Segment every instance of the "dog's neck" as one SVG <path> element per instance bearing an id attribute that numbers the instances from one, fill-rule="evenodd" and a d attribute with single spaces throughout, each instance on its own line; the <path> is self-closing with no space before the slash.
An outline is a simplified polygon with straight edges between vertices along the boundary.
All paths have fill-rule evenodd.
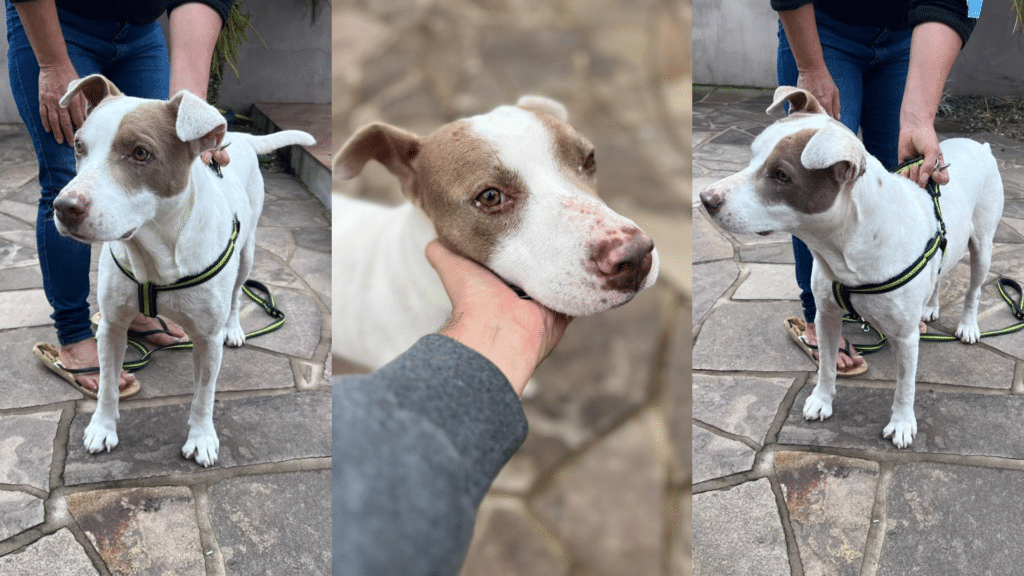
<path id="1" fill-rule="evenodd" d="M 186 190 L 170 198 L 160 199 L 156 216 L 139 228 L 131 238 L 107 243 L 118 261 L 136 276 L 137 281 L 169 284 L 181 278 L 204 270 L 228 243 L 232 229 L 231 215 L 222 210 L 211 209 L 211 203 L 224 203 L 214 192 L 218 188 L 208 185 L 196 186 L 198 179 L 218 177 L 198 160 L 193 163 Z M 224 219 L 223 223 L 212 221 Z M 213 252 L 210 246 L 218 247 Z"/>
<path id="2" fill-rule="evenodd" d="M 902 271 L 921 255 L 928 241 L 935 235 L 937 224 L 928 193 L 906 178 L 888 173 L 876 159 L 870 158 L 869 169 L 855 183 L 849 194 L 840 194 L 828 217 L 815 226 L 795 233 L 809 248 L 828 278 L 846 285 L 853 286 L 883 281 Z M 865 218 L 861 214 L 874 214 L 874 218 Z"/>

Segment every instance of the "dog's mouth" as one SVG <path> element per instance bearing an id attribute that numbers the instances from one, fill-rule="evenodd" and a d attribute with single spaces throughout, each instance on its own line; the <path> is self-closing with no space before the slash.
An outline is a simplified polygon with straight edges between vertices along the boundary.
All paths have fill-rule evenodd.
<path id="1" fill-rule="evenodd" d="M 773 232 L 772 230 L 768 230 L 766 231 L 760 231 L 755 234 L 757 234 L 761 236 L 766 236 L 772 234 Z"/>
<path id="2" fill-rule="evenodd" d="M 119 240 L 127 240 L 131 238 L 135 233 L 137 230 L 137 228 L 133 228 L 127 232 L 120 237 Z"/>

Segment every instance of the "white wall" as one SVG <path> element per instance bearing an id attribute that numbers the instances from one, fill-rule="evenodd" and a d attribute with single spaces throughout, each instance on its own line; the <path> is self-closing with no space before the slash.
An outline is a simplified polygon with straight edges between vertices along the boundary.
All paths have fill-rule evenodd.
<path id="1" fill-rule="evenodd" d="M 247 7 L 253 14 L 252 23 L 266 42 L 267 50 L 250 31 L 250 42 L 240 47 L 239 68 L 242 79 L 237 81 L 232 71 L 226 69 L 219 107 L 240 110 L 255 102 L 296 102 L 329 103 L 331 98 L 330 71 L 330 6 L 325 6 L 311 27 L 308 11 L 304 16 L 302 0 L 279 0 L 272 2 L 250 0 Z M 0 123 L 20 123 L 21 119 L 15 106 L 8 79 L 6 29 L 0 39 Z"/>
<path id="2" fill-rule="evenodd" d="M 777 47 L 777 17 L 770 7 L 768 0 L 741 0 L 725 2 L 714 0 L 694 0 L 693 58 L 694 82 L 698 84 L 712 84 L 760 87 L 775 87 L 775 62 Z M 952 93 L 997 96 L 1024 96 L 1024 36 L 1012 33 L 1014 17 L 1010 7 L 1010 0 L 985 0 L 981 16 L 968 44 L 960 54 L 950 74 L 946 89 Z"/>

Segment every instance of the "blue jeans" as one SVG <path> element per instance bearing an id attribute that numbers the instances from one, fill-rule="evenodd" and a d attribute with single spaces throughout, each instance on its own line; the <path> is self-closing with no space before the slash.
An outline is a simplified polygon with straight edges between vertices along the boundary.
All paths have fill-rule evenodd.
<path id="1" fill-rule="evenodd" d="M 75 174 L 74 152 L 71 144 L 58 144 L 52 135 L 43 130 L 39 111 L 38 90 L 39 67 L 15 8 L 6 0 L 9 78 L 16 104 L 33 142 L 38 162 L 41 191 L 36 225 L 37 246 L 46 296 L 53 309 L 52 315 L 61 345 L 70 344 L 92 337 L 88 300 L 89 291 L 90 245 L 59 235 L 53 223 L 53 200 Z M 95 73 L 104 73 L 124 94 L 141 97 L 167 99 L 169 89 L 169 61 L 165 42 L 159 23 L 140 26 L 85 19 L 58 9 L 61 26 L 71 61 L 80 77 Z"/>
<path id="2" fill-rule="evenodd" d="M 890 169 L 898 163 L 899 113 L 909 64 L 911 29 L 897 30 L 858 25 L 846 25 L 816 10 L 815 15 L 825 62 L 839 92 L 841 122 L 855 132 L 860 131 L 866 150 Z M 805 320 L 813 323 L 816 310 L 810 285 L 810 280 L 813 258 L 805 244 L 797 238 L 793 237 L 797 282 L 800 288 Z M 778 85 L 796 85 L 798 72 L 792 52 L 780 21 L 778 33 L 779 41 L 777 64 Z"/>

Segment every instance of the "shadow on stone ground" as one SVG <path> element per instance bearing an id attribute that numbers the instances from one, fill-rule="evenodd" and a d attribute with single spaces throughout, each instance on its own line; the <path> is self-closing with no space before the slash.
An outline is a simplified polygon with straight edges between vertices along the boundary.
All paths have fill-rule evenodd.
<path id="1" fill-rule="evenodd" d="M 792 343 L 782 327 L 784 317 L 801 314 L 789 236 L 735 236 L 716 229 L 694 204 L 693 390 L 693 565 L 695 574 L 1008 574 L 1018 572 L 1024 557 L 1024 518 L 1017 511 L 1018 492 L 1024 482 L 1024 434 L 1020 425 L 1024 412 L 1024 333 L 995 337 L 970 347 L 957 343 L 922 343 L 917 378 L 916 412 L 919 429 L 912 448 L 899 451 L 880 434 L 888 419 L 896 374 L 890 350 L 866 357 L 871 367 L 863 377 L 839 380 L 833 416 L 825 422 L 806 422 L 800 411 L 816 380 L 815 365 Z M 697 87 L 694 91 L 694 191 L 746 167 L 753 138 L 773 119 L 763 112 L 771 100 L 771 92 Z M 1006 207 L 995 240 L 995 256 L 980 308 L 982 331 L 1014 324 L 993 283 L 1000 274 L 1021 280 L 1021 249 L 1024 237 L 1024 143 L 988 133 L 970 133 L 948 122 L 939 126 L 940 137 L 964 136 L 990 143 L 1002 173 Z M 958 321 L 969 272 L 964 262 L 958 262 L 943 281 L 941 316 L 929 330 L 951 334 Z M 846 329 L 851 340 L 858 341 L 857 330 Z"/>
<path id="2" fill-rule="evenodd" d="M 111 453 L 87 454 L 81 435 L 96 405 L 42 366 L 30 351 L 34 342 L 57 343 L 42 285 L 34 232 L 39 187 L 30 139 L 23 126 L 0 124 L 0 344 L 6 378 L 0 406 L 0 574 L 7 576 L 50 574 L 70 575 L 123 574 L 326 574 L 330 569 L 330 399 L 327 364 L 330 341 L 329 308 L 329 214 L 300 181 L 288 175 L 265 173 L 267 202 L 257 232 L 256 260 L 251 277 L 268 285 L 287 318 L 281 330 L 246 342 L 242 348 L 224 350 L 214 417 L 221 443 L 219 463 L 206 470 L 179 455 L 187 433 L 187 415 L 193 387 L 191 353 L 163 351 L 138 376 L 143 392 L 120 404 L 119 444 Z M 268 317 L 251 302 L 243 310 L 243 327 L 248 331 L 268 325 Z M 93 248 L 93 287 L 99 248 Z"/>
<path id="3" fill-rule="evenodd" d="M 612 0 L 395 2 L 354 2 L 334 6 L 334 149 L 360 126 L 379 119 L 425 135 L 448 121 L 514 102 L 525 93 L 543 94 L 566 103 L 572 124 L 596 146 L 601 196 L 616 210 L 634 219 L 655 241 L 662 258 L 662 277 L 654 287 L 620 309 L 574 321 L 562 342 L 536 373 L 540 391 L 523 402 L 531 428 L 525 444 L 497 479 L 482 506 L 463 575 L 680 575 L 689 573 L 689 470 L 690 296 L 690 5 L 667 0 Z M 357 180 L 336 184 L 335 191 L 390 202 L 400 200 L 395 179 L 382 168 L 372 164 Z"/>

